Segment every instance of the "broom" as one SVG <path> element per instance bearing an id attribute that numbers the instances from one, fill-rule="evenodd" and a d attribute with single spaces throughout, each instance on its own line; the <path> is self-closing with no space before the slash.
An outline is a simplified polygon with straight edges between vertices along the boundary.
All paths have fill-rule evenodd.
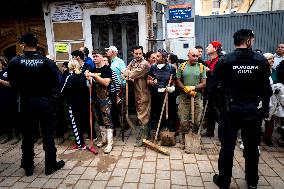
<path id="1" fill-rule="evenodd" d="M 90 98 L 90 103 L 89 107 L 90 115 L 90 144 L 87 148 L 89 151 L 95 154 L 97 154 L 98 153 L 96 149 L 93 146 L 93 132 L 92 117 L 93 119 L 92 114 L 92 104 L 91 106 L 92 102 L 92 78 L 89 82 Z"/>
<path id="2" fill-rule="evenodd" d="M 166 88 L 166 92 L 162 108 L 158 124 L 157 129 L 155 135 L 154 141 L 152 142 L 148 141 L 147 139 L 143 139 L 143 144 L 152 149 L 166 155 L 170 155 L 170 153 L 166 148 L 162 147 L 161 146 L 157 144 L 157 140 L 160 127 L 162 118 L 163 116 L 164 109 L 167 103 L 168 99 L 168 92 Z M 172 79 L 172 75 L 171 74 L 168 86 L 170 86 L 170 83 Z"/>
<path id="3" fill-rule="evenodd" d="M 135 127 L 134 125 L 130 119 L 129 116 L 128 108 L 129 100 L 129 93 L 128 95 L 129 88 L 128 84 L 129 80 L 128 79 L 126 82 L 126 120 L 129 126 L 130 128 L 131 126 L 131 128 L 135 133 L 136 131 Z M 129 77 L 127 78 L 129 79 Z"/>
<path id="4" fill-rule="evenodd" d="M 201 118 L 199 125 L 198 132 L 197 134 L 191 133 L 185 135 L 185 144 L 186 144 L 185 148 L 185 152 L 188 153 L 200 153 L 201 151 L 201 136 L 200 134 L 202 127 L 204 119 L 208 104 L 208 100 L 206 100 L 204 109 L 202 113 Z M 192 122 L 194 125 L 194 98 L 195 97 L 191 96 L 191 106 Z"/>

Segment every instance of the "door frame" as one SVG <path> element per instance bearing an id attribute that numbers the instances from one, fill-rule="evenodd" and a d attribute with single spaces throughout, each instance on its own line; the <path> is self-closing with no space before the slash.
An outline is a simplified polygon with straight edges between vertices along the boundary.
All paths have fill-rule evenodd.
<path id="1" fill-rule="evenodd" d="M 93 48 L 92 42 L 91 21 L 91 15 L 101 15 L 118 14 L 122 14 L 133 13 L 137 12 L 138 14 L 138 24 L 139 30 L 138 37 L 139 45 L 144 46 L 142 47 L 146 50 L 143 51 L 147 51 L 147 32 L 146 23 L 147 25 L 146 18 L 146 6 L 144 5 L 133 5 L 129 6 L 120 6 L 115 9 L 115 11 L 110 11 L 110 9 L 106 7 L 104 8 L 97 8 L 83 9 L 83 33 L 85 41 L 85 46 L 89 48 L 90 52 L 92 52 Z"/>

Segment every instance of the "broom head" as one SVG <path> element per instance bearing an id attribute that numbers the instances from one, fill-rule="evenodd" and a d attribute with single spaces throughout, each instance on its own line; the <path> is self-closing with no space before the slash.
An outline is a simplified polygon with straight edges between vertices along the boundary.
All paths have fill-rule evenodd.
<path id="1" fill-rule="evenodd" d="M 146 147 L 150 147 L 149 148 L 161 153 L 166 155 L 170 155 L 170 153 L 166 148 L 159 146 L 159 145 L 149 141 L 145 139 L 143 139 L 143 143 Z"/>

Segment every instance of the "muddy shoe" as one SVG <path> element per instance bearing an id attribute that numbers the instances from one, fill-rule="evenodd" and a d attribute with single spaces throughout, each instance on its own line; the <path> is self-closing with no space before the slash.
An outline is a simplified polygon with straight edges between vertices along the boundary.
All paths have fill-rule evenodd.
<path id="1" fill-rule="evenodd" d="M 59 160 L 61 161 L 55 163 L 55 165 L 45 167 L 45 174 L 48 175 L 52 174 L 58 170 L 64 167 L 65 163 L 63 160 Z"/>

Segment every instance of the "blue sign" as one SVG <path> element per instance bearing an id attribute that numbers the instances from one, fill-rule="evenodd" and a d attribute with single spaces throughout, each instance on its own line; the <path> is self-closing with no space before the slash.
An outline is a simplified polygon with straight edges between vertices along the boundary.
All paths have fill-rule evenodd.
<path id="1" fill-rule="evenodd" d="M 177 8 L 169 9 L 169 20 L 182 19 L 190 19 L 191 17 L 191 15 L 192 9 L 188 7 L 186 8 Z"/>

